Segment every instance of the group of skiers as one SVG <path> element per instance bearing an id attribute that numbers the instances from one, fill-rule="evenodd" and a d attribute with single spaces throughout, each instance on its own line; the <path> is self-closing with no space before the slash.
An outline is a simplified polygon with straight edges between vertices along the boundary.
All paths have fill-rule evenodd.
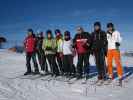
<path id="1" fill-rule="evenodd" d="M 72 40 L 71 34 L 69 31 L 65 31 L 63 35 L 59 29 L 55 29 L 55 38 L 51 30 L 47 30 L 44 38 L 43 36 L 43 32 L 40 32 L 36 34 L 35 35 L 32 29 L 28 29 L 28 35 L 25 40 L 24 43 L 25 50 L 26 54 L 26 61 L 27 71 L 24 75 L 36 74 L 40 74 L 40 73 L 44 75 L 58 76 L 60 75 L 68 77 L 77 77 L 77 79 L 80 79 L 84 77 L 89 77 L 89 68 L 90 70 L 89 58 L 91 54 L 94 55 L 98 73 L 98 81 L 102 82 L 106 80 L 107 79 L 111 82 L 113 79 L 113 61 L 114 59 L 117 67 L 117 71 L 119 79 L 119 82 L 122 83 L 123 69 L 122 69 L 120 53 L 119 47 L 121 43 L 121 38 L 120 34 L 115 28 L 113 24 L 114 23 L 108 23 L 107 26 L 107 32 L 103 31 L 101 28 L 101 23 L 99 22 L 95 22 L 94 25 L 94 32 L 91 34 L 87 32 L 86 33 L 82 27 L 77 27 L 76 32 L 77 30 L 77 32 L 74 38 Z M 73 63 L 73 59 L 76 54 L 78 57 L 77 65 L 75 66 Z M 34 65 L 34 71 L 32 71 L 30 62 L 32 58 L 32 60 Z M 41 71 L 39 72 L 38 64 L 37 61 L 36 57 L 38 57 L 39 64 L 41 67 Z M 48 70 L 48 65 L 50 68 L 50 70 Z M 106 62 L 106 58 L 107 60 L 107 65 Z"/>

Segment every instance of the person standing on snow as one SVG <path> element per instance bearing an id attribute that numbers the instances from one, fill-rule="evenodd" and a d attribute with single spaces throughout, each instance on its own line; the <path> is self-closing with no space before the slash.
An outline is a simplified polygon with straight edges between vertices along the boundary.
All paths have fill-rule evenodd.
<path id="1" fill-rule="evenodd" d="M 121 40 L 120 32 L 119 32 L 116 30 L 115 29 L 113 24 L 112 23 L 108 23 L 107 26 L 107 33 L 108 47 L 107 59 L 108 69 L 109 79 L 112 80 L 113 78 L 113 68 L 112 63 L 114 58 L 117 68 L 117 73 L 119 78 L 119 82 L 120 86 L 122 84 L 122 80 L 123 70 L 121 63 L 121 58 L 120 51 L 119 49 L 120 45 L 122 38 Z"/>
<path id="2" fill-rule="evenodd" d="M 23 74 L 25 75 L 29 75 L 34 73 L 32 71 L 31 68 L 31 64 L 30 63 L 31 59 L 32 59 L 34 66 L 34 70 L 35 68 L 34 74 L 39 74 L 38 63 L 37 65 L 36 54 L 36 38 L 35 37 L 32 29 L 28 29 L 28 35 L 25 39 L 24 42 L 24 46 L 26 54 L 26 62 L 27 72 Z"/>
<path id="3" fill-rule="evenodd" d="M 36 38 L 37 42 L 36 46 L 38 59 L 41 69 L 40 73 L 42 74 L 46 74 L 48 71 L 47 67 L 46 66 L 46 60 L 44 52 L 42 48 L 43 41 L 44 37 L 43 36 L 43 32 L 38 32 Z"/>
<path id="4" fill-rule="evenodd" d="M 105 58 L 107 51 L 107 37 L 105 32 L 101 30 L 101 26 L 100 22 L 95 22 L 94 25 L 94 32 L 92 32 L 92 50 L 95 57 L 97 69 L 98 71 L 98 81 L 96 82 L 103 83 L 106 77 L 106 69 Z"/>
<path id="5" fill-rule="evenodd" d="M 61 74 L 63 75 L 64 72 L 62 64 L 63 53 L 62 48 L 62 44 L 63 40 L 61 32 L 59 29 L 56 29 L 55 32 L 56 37 L 57 51 L 56 55 L 57 61 L 59 67 L 60 73 Z"/>
<path id="6" fill-rule="evenodd" d="M 90 49 L 91 43 L 91 37 L 89 33 L 85 32 L 84 31 L 82 27 L 78 27 L 77 29 L 77 33 L 74 38 L 73 43 L 78 55 L 77 71 L 77 79 L 83 78 L 82 77 L 84 73 L 85 77 L 87 76 L 86 70 L 88 69 L 89 65 L 89 57 L 88 53 Z"/>
<path id="7" fill-rule="evenodd" d="M 56 41 L 53 37 L 52 32 L 51 30 L 47 30 L 46 35 L 47 36 L 46 39 L 43 40 L 43 43 L 42 48 L 45 52 L 46 59 L 48 60 L 50 66 L 51 74 L 52 76 L 56 75 L 55 76 L 59 75 L 59 72 L 58 67 L 56 63 L 56 52 L 57 50 L 56 45 Z"/>
<path id="8" fill-rule="evenodd" d="M 63 50 L 63 64 L 64 74 L 66 77 L 70 77 L 74 75 L 75 73 L 75 68 L 73 64 L 73 54 L 74 50 L 73 46 L 73 42 L 71 38 L 70 32 L 69 31 L 65 31 L 64 34 L 64 38 L 62 46 Z"/>

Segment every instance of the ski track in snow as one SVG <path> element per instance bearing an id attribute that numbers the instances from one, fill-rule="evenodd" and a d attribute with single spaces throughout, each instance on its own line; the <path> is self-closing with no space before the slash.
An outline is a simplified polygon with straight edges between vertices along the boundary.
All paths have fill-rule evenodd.
<path id="1" fill-rule="evenodd" d="M 133 100 L 133 94 L 132 96 L 133 88 L 133 75 L 130 76 L 125 79 L 122 88 L 117 86 L 116 86 L 115 82 L 110 85 L 104 85 L 102 86 L 90 85 L 95 82 L 96 78 L 96 76 L 92 78 L 87 81 L 87 84 L 81 84 L 81 81 L 77 81 L 73 83 L 75 84 L 68 84 L 67 82 L 59 81 L 53 79 L 49 81 L 45 81 L 41 80 L 41 78 L 31 80 L 29 79 L 23 79 L 19 78 L 25 71 L 25 58 L 24 54 L 18 54 L 10 52 L 6 50 L 0 50 L 0 100 L 124 100 L 128 99 L 129 100 Z M 123 62 L 128 69 L 128 67 L 133 67 L 133 58 L 123 57 Z M 93 66 L 94 62 L 94 61 L 92 57 L 90 61 Z"/>

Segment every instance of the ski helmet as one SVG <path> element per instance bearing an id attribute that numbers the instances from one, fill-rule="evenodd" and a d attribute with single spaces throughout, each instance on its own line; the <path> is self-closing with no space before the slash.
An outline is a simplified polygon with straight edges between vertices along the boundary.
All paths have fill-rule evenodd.
<path id="1" fill-rule="evenodd" d="M 53 35 L 51 30 L 47 30 L 46 33 L 47 37 L 49 33 L 50 34 L 52 39 L 53 37 Z"/>
<path id="2" fill-rule="evenodd" d="M 69 31 L 65 31 L 64 34 L 64 39 L 67 41 L 71 39 L 71 36 Z"/>
<path id="3" fill-rule="evenodd" d="M 52 34 L 52 31 L 51 30 L 47 30 L 46 33 L 48 34 Z"/>
<path id="4" fill-rule="evenodd" d="M 69 36 L 70 38 L 70 32 L 69 31 L 65 31 L 64 34 L 64 36 Z"/>
<path id="5" fill-rule="evenodd" d="M 101 27 L 101 23 L 99 22 L 95 22 L 94 25 L 94 27 L 97 26 Z"/>
<path id="6" fill-rule="evenodd" d="M 80 34 L 84 32 L 84 31 L 83 27 L 79 26 L 77 28 L 77 33 Z"/>
<path id="7" fill-rule="evenodd" d="M 33 35 L 33 30 L 31 28 L 27 30 L 27 31 L 32 33 Z"/>
<path id="8" fill-rule="evenodd" d="M 58 29 L 55 30 L 55 35 L 60 36 L 61 35 L 61 31 Z"/>
<path id="9" fill-rule="evenodd" d="M 112 23 L 108 23 L 107 26 L 107 28 L 111 27 L 114 28 L 114 24 Z"/>

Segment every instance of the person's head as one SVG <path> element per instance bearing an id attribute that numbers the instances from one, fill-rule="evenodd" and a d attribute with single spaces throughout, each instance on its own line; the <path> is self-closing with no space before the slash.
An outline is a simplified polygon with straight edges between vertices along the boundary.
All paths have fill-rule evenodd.
<path id="1" fill-rule="evenodd" d="M 64 34 L 64 39 L 67 41 L 71 39 L 71 36 L 69 31 L 65 31 Z"/>
<path id="2" fill-rule="evenodd" d="M 48 40 L 49 39 L 53 38 L 52 37 L 52 31 L 51 30 L 47 30 L 46 32 Z"/>
<path id="3" fill-rule="evenodd" d="M 101 30 L 101 23 L 99 22 L 95 22 L 94 25 L 94 30 L 97 31 Z"/>
<path id="4" fill-rule="evenodd" d="M 32 36 L 33 34 L 33 30 L 32 29 L 28 29 L 27 32 L 28 36 Z"/>
<path id="5" fill-rule="evenodd" d="M 77 26 L 77 33 L 80 34 L 84 32 L 84 29 L 83 28 L 79 26 L 78 28 Z"/>
<path id="6" fill-rule="evenodd" d="M 107 31 L 114 31 L 114 24 L 112 23 L 108 23 L 107 26 Z"/>
<path id="7" fill-rule="evenodd" d="M 55 30 L 55 35 L 58 36 L 62 35 L 61 34 L 61 31 L 58 29 Z"/>
<path id="8" fill-rule="evenodd" d="M 62 38 L 62 35 L 60 30 L 58 29 L 56 29 L 55 32 L 56 39 L 58 39 Z"/>
<path id="9" fill-rule="evenodd" d="M 42 38 L 43 36 L 43 32 L 39 32 L 38 34 L 37 32 L 37 37 Z"/>

